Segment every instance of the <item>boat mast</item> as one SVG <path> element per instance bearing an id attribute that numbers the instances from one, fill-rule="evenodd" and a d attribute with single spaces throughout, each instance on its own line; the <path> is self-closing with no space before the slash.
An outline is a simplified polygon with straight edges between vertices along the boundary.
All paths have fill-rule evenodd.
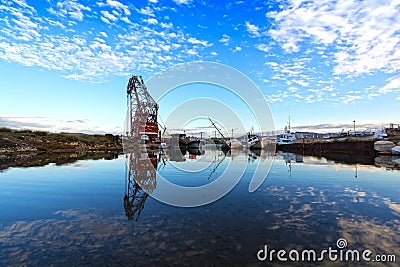
<path id="1" fill-rule="evenodd" d="M 216 129 L 222 137 L 224 141 L 225 140 L 226 141 L 227 140 L 219 129 L 215 124 L 210 118 L 208 118 L 212 124 Z"/>

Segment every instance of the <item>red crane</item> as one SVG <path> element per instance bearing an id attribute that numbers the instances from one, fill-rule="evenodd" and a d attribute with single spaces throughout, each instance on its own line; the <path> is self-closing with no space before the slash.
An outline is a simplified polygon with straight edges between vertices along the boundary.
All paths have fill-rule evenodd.
<path id="1" fill-rule="evenodd" d="M 158 113 L 158 105 L 148 92 L 141 76 L 132 76 L 129 80 L 127 88 L 127 93 L 129 104 L 129 132 L 127 132 L 128 136 L 133 143 L 159 143 L 158 132 L 159 131 L 157 119 Z"/>

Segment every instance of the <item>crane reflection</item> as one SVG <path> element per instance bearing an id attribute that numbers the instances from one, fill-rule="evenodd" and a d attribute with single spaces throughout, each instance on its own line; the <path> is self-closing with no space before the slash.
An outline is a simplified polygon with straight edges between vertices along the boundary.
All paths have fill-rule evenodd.
<path id="1" fill-rule="evenodd" d="M 144 151 L 136 150 L 126 155 L 127 159 L 127 164 L 126 191 L 124 197 L 124 207 L 125 213 L 129 220 L 133 219 L 137 222 L 143 209 L 148 196 L 150 194 L 156 189 L 157 185 L 156 177 L 157 173 L 157 166 L 160 161 L 162 154 L 155 151 Z"/>

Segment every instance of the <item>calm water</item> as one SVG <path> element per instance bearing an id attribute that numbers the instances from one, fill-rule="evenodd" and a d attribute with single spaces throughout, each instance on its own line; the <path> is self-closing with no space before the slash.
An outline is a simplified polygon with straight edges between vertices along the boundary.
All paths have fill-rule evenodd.
<path id="1" fill-rule="evenodd" d="M 152 162 L 158 170 L 155 176 L 148 171 L 148 190 L 157 190 L 157 175 L 162 175 L 174 183 L 186 186 L 205 185 L 217 179 L 227 166 L 246 166 L 245 174 L 235 188 L 228 194 L 214 203 L 194 208 L 182 208 L 166 205 L 154 199 L 137 186 L 129 174 L 130 158 L 123 156 L 113 160 L 82 160 L 62 166 L 52 164 L 40 167 L 20 168 L 10 168 L 0 173 L 0 266 L 34 266 L 53 265 L 60 266 L 83 265 L 180 266 L 251 266 L 282 265 L 278 260 L 260 262 L 255 254 L 266 245 L 274 250 L 313 249 L 319 251 L 331 247 L 337 249 L 336 242 L 340 237 L 346 240 L 348 249 L 371 250 L 373 254 L 396 255 L 397 263 L 371 264 L 375 266 L 397 266 L 400 259 L 400 171 L 369 165 L 337 163 L 321 158 L 279 153 L 275 155 L 241 153 L 225 154 L 220 151 L 207 151 L 201 155 L 184 155 L 170 153 L 166 155 L 154 155 Z M 258 190 L 253 193 L 248 192 L 249 183 L 258 163 L 267 168 L 272 163 L 269 175 Z M 356 262 L 336 262 L 334 266 L 353 266 Z M 316 265 L 332 265 L 326 259 Z M 297 264 L 307 266 L 311 262 L 303 262 Z"/>

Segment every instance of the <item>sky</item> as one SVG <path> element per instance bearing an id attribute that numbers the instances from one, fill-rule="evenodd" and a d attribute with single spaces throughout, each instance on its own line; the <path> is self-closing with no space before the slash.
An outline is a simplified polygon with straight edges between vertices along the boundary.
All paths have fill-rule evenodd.
<path id="1" fill-rule="evenodd" d="M 276 130 L 283 130 L 290 116 L 292 130 L 305 131 L 336 131 L 352 129 L 354 120 L 358 130 L 386 126 L 391 122 L 400 124 L 400 0 L 285 0 L 263 1 L 149 0 L 130 1 L 120 0 L 0 0 L 0 126 L 35 129 L 57 132 L 62 131 L 96 133 L 122 133 L 127 104 L 126 99 L 126 86 L 131 75 L 142 75 L 145 80 L 162 71 L 177 64 L 198 61 L 215 62 L 231 66 L 250 78 L 259 88 L 270 106 Z M 160 115 L 164 115 L 160 106 Z"/>

